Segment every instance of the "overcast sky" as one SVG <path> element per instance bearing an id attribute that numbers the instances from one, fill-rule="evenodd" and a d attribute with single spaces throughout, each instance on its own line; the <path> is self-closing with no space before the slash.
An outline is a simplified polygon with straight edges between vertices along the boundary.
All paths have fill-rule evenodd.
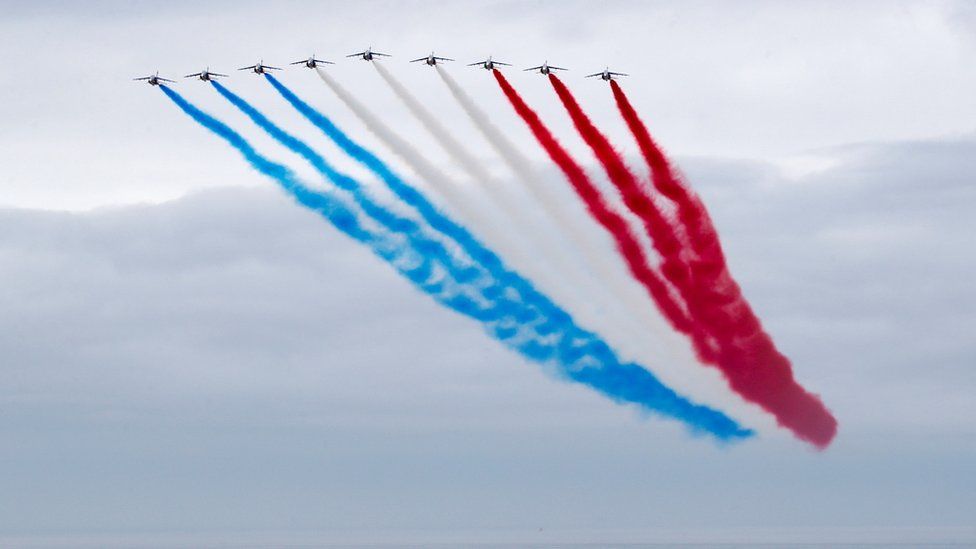
<path id="1" fill-rule="evenodd" d="M 976 266 L 976 9 L 967 2 L 758 2 L 304 3 L 0 2 L 0 47 L 6 59 L 0 80 L 0 371 L 0 544 L 124 543 L 147 536 L 197 546 L 202 540 L 489 539 L 529 541 L 782 540 L 976 541 L 976 295 L 971 285 Z M 842 424 L 835 445 L 821 453 L 776 435 L 725 448 L 556 379 L 495 344 L 475 324 L 434 305 L 367 252 L 276 191 L 224 144 L 197 127 L 157 91 L 129 79 L 156 71 L 171 78 L 210 67 L 233 75 L 226 83 L 355 175 L 361 175 L 256 77 L 233 70 L 261 59 L 277 66 L 311 54 L 339 63 L 329 71 L 449 171 L 451 162 L 392 96 L 369 65 L 341 57 L 370 45 L 396 55 L 386 65 L 488 160 L 494 160 L 430 69 L 405 63 L 433 49 L 460 62 L 447 68 L 553 181 L 558 179 L 485 72 L 460 66 L 491 54 L 522 68 L 547 60 L 571 68 L 565 79 L 600 126 L 628 156 L 636 154 L 604 84 L 580 78 L 605 66 L 634 75 L 621 83 L 714 213 L 736 276 L 805 385 L 822 395 Z M 510 79 L 578 158 L 593 163 L 543 79 L 512 69 Z M 289 69 L 280 78 L 360 140 L 395 162 L 308 70 Z M 300 167 L 199 82 L 185 82 L 178 91 L 239 128 L 267 154 Z"/>

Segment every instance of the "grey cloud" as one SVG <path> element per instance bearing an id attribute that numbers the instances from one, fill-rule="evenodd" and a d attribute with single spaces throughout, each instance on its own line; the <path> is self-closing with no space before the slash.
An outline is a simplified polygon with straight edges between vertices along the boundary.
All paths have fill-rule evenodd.
<path id="1" fill-rule="evenodd" d="M 954 140 L 859 145 L 816 152 L 840 159 L 830 170 L 787 179 L 774 165 L 690 157 L 680 163 L 713 210 L 737 276 L 805 383 L 823 394 L 842 422 L 837 445 L 821 455 L 777 436 L 725 449 L 687 436 L 672 423 L 646 420 L 579 387 L 555 381 L 491 342 L 476 326 L 426 301 L 370 255 L 270 188 L 214 190 L 167 203 L 66 213 L 11 209 L 0 211 L 0 464 L 0 536 L 142 532 L 316 531 L 316 541 L 409 530 L 421 538 L 445 531 L 553 539 L 805 539 L 940 540 L 973 540 L 976 444 L 973 417 L 976 305 L 969 276 L 976 268 L 972 243 L 976 141 Z"/>

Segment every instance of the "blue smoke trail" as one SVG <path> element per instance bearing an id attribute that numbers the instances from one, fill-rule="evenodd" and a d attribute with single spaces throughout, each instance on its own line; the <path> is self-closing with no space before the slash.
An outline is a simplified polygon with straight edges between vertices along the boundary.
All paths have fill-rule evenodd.
<path id="1" fill-rule="evenodd" d="M 272 178 L 301 204 L 321 214 L 340 230 L 355 240 L 369 246 L 375 253 L 395 267 L 399 272 L 424 291 L 449 308 L 487 324 L 493 329 L 496 337 L 514 338 L 512 322 L 501 321 L 496 324 L 491 323 L 499 318 L 497 314 L 483 310 L 473 298 L 445 291 L 452 289 L 443 281 L 436 280 L 435 266 L 421 258 L 411 258 L 417 265 L 412 268 L 405 267 L 402 261 L 406 249 L 392 238 L 372 232 L 361 225 L 356 214 L 337 197 L 310 189 L 298 181 L 289 169 L 262 156 L 242 137 L 224 124 L 196 108 L 167 86 L 160 86 L 166 95 L 195 120 L 221 137 L 238 150 L 255 169 Z M 505 341 L 528 353 L 551 352 L 535 343 L 528 344 L 512 341 Z M 548 356 L 543 354 L 539 358 L 544 359 Z"/>
<path id="2" fill-rule="evenodd" d="M 265 74 L 268 81 L 289 103 L 349 155 L 375 173 L 396 196 L 411 206 L 433 227 L 453 240 L 477 262 L 486 268 L 500 282 L 516 290 L 534 307 L 550 318 L 549 331 L 558 331 L 573 323 L 569 314 L 558 307 L 538 291 L 524 278 L 510 271 L 498 256 L 475 238 L 471 232 L 445 215 L 418 190 L 407 183 L 375 155 L 351 139 L 327 117 L 303 101 L 270 74 Z"/>
<path id="3" fill-rule="evenodd" d="M 514 347 L 529 359 L 540 362 L 555 358 L 560 367 L 558 373 L 565 378 L 588 385 L 617 402 L 634 403 L 646 410 L 677 418 L 696 431 L 709 433 L 722 441 L 750 437 L 753 433 L 719 411 L 692 403 L 665 386 L 651 373 L 635 364 L 620 362 L 610 348 L 593 334 L 586 332 L 571 324 L 558 340 L 556 354 L 554 358 L 538 341 L 527 341 L 517 346 L 496 334 L 505 343 Z M 301 204 L 320 213 L 346 234 L 358 241 L 367 244 L 380 256 L 387 260 L 391 253 L 381 237 L 371 233 L 360 225 L 355 215 L 338 201 L 328 195 L 313 192 L 295 180 L 290 170 L 261 156 L 238 134 L 222 123 L 196 108 L 174 91 L 164 85 L 161 90 L 188 115 L 235 147 L 255 169 L 272 178 Z M 471 314 L 439 299 L 442 303 L 463 314 Z M 412 271 L 400 271 L 407 277 L 415 276 Z"/>
<path id="4" fill-rule="evenodd" d="M 403 234 L 410 243 L 414 251 L 428 259 L 437 262 L 447 270 L 459 284 L 470 284 L 486 280 L 489 286 L 481 288 L 483 294 L 493 295 L 494 313 L 500 318 L 510 318 L 525 326 L 539 315 L 522 304 L 504 297 L 501 290 L 484 270 L 463 265 L 447 251 L 443 244 L 426 236 L 420 226 L 414 221 L 398 215 L 374 201 L 359 182 L 353 178 L 334 169 L 324 158 L 305 143 L 282 129 L 242 98 L 214 80 L 210 82 L 219 93 L 277 141 L 306 160 L 321 174 L 340 188 L 350 193 L 363 211 L 379 223 L 393 232 Z"/>

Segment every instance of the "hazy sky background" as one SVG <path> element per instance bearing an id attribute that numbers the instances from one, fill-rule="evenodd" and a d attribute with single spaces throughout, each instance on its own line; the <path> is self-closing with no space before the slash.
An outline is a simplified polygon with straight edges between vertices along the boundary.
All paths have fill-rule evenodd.
<path id="1" fill-rule="evenodd" d="M 976 268 L 976 8 L 965 2 L 545 3 L 301 3 L 0 3 L 0 47 L 6 59 L 0 80 L 0 362 L 0 544 L 89 540 L 95 545 L 141 538 L 207 540 L 476 539 L 635 541 L 689 539 L 976 541 L 976 298 L 971 281 Z M 490 54 L 523 68 L 545 60 L 571 68 L 565 79 L 598 123 L 628 156 L 635 152 L 604 83 L 580 78 L 605 66 L 634 74 L 622 83 L 660 141 L 673 153 L 716 217 L 735 273 L 804 384 L 821 394 L 842 423 L 835 445 L 820 454 L 786 437 L 772 436 L 729 447 L 689 436 L 674 422 L 642 417 L 581 387 L 555 380 L 488 339 L 477 326 L 422 297 L 378 260 L 279 193 L 224 144 L 193 124 L 157 91 L 129 79 L 156 71 L 171 78 L 209 67 L 226 73 L 262 58 L 277 66 L 311 54 L 339 62 L 330 72 L 450 171 L 450 161 L 400 106 L 368 65 L 341 57 L 370 45 L 396 55 L 386 65 L 490 160 L 491 156 L 431 70 L 405 62 L 432 50 L 460 61 L 448 68 L 555 182 L 559 179 L 485 72 L 459 66 Z M 226 83 L 355 175 L 362 175 L 257 78 L 237 71 Z M 512 70 L 512 81 L 577 157 L 593 164 L 543 78 Z M 309 71 L 290 69 L 280 77 L 367 145 L 381 147 Z M 186 81 L 178 91 L 237 127 L 272 157 L 288 158 L 202 83 Z"/>

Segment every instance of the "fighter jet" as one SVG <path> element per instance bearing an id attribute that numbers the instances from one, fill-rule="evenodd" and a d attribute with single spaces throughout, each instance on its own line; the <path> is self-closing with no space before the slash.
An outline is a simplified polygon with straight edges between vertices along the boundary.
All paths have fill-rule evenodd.
<path id="1" fill-rule="evenodd" d="M 314 69 L 319 64 L 335 64 L 329 61 L 320 60 L 316 59 L 314 53 L 308 59 L 296 61 L 289 64 L 294 65 L 304 64 L 306 68 L 310 68 Z"/>
<path id="2" fill-rule="evenodd" d="M 135 81 L 145 81 L 149 84 L 153 86 L 159 86 L 162 82 L 175 83 L 175 81 L 158 76 L 158 70 L 155 74 L 148 76 L 136 78 L 132 79 Z"/>
<path id="3" fill-rule="evenodd" d="M 203 81 L 210 81 L 217 77 L 227 77 L 228 75 L 213 72 L 209 71 L 209 66 L 205 70 L 197 73 L 186 75 L 185 78 L 197 78 Z"/>
<path id="4" fill-rule="evenodd" d="M 614 77 L 629 76 L 628 74 L 624 73 L 615 72 L 609 71 L 608 66 L 604 71 L 592 74 L 586 76 L 586 78 L 599 76 L 602 80 L 607 81 L 614 79 Z"/>
<path id="5" fill-rule="evenodd" d="M 434 52 L 431 52 L 428 56 L 416 59 L 410 61 L 411 63 L 423 61 L 426 65 L 430 66 L 434 66 L 440 61 L 454 61 L 454 59 L 447 58 L 435 56 Z"/>
<path id="6" fill-rule="evenodd" d="M 524 69 L 524 71 L 538 71 L 540 74 L 547 75 L 553 70 L 569 70 L 564 68 L 553 66 L 548 65 L 547 61 L 542 64 L 542 65 L 535 67 Z"/>
<path id="7" fill-rule="evenodd" d="M 347 55 L 346 57 L 360 57 L 364 60 L 368 61 L 372 61 L 374 58 L 374 56 L 386 56 L 388 57 L 392 55 L 383 53 L 372 51 L 371 47 L 365 50 L 365 51 Z"/>
<path id="8" fill-rule="evenodd" d="M 487 60 L 479 62 L 471 63 L 466 66 L 479 66 L 486 70 L 493 70 L 496 65 L 505 66 L 511 66 L 511 64 L 506 63 L 493 60 L 490 55 Z"/>
<path id="9" fill-rule="evenodd" d="M 281 70 L 280 68 L 266 65 L 263 64 L 263 60 L 260 60 L 257 64 L 250 66 L 244 67 L 237 70 L 250 70 L 256 74 L 261 75 L 265 74 L 268 69 L 277 70 Z"/>

